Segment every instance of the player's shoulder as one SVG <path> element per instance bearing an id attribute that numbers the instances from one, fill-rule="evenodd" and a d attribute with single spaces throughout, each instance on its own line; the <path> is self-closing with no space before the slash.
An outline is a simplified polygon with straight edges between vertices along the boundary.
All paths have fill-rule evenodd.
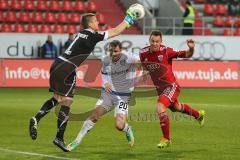
<path id="1" fill-rule="evenodd" d="M 150 46 L 145 46 L 147 47 L 142 48 L 139 53 L 141 55 L 143 55 L 149 53 L 150 49 Z"/>
<path id="2" fill-rule="evenodd" d="M 109 62 L 111 59 L 110 55 L 105 55 L 101 57 L 101 61 L 104 62 L 102 63 Z"/>
<path id="3" fill-rule="evenodd" d="M 125 59 L 128 63 L 132 63 L 137 61 L 140 60 L 139 55 L 137 54 L 131 53 L 133 52 L 123 52 L 122 54 L 122 58 L 120 59 Z"/>
<path id="4" fill-rule="evenodd" d="M 133 53 L 129 52 L 124 52 L 123 50 L 122 55 L 122 57 L 126 59 L 131 59 L 133 57 Z"/>
<path id="5" fill-rule="evenodd" d="M 168 48 L 165 44 L 161 43 L 160 46 L 160 50 L 164 50 Z"/>
<path id="6" fill-rule="evenodd" d="M 85 30 L 81 30 L 80 33 L 85 34 L 91 36 L 99 35 L 103 35 L 106 33 L 103 31 L 94 31 L 90 29 L 83 29 Z"/>

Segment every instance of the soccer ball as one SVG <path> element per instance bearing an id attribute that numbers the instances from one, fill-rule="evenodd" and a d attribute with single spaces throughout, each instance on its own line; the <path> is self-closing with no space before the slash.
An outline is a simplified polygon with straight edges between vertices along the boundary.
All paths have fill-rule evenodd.
<path id="1" fill-rule="evenodd" d="M 137 19 L 142 19 L 145 15 L 145 11 L 143 5 L 136 3 L 137 4 L 132 4 L 129 8 L 130 11 L 135 13 L 137 17 Z"/>

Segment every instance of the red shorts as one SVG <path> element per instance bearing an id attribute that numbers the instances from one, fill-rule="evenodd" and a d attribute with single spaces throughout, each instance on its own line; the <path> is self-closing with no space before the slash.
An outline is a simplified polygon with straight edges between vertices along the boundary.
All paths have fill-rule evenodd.
<path id="1" fill-rule="evenodd" d="M 176 102 L 178 97 L 180 93 L 180 87 L 177 83 L 173 83 L 172 85 L 165 88 L 161 93 L 160 95 L 159 93 L 158 102 L 159 103 L 161 103 L 165 105 L 165 107 L 169 107 L 172 104 Z"/>

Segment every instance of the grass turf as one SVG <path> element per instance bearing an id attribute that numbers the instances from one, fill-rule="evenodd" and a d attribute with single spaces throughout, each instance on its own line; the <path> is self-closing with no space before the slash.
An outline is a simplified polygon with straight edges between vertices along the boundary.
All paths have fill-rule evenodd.
<path id="1" fill-rule="evenodd" d="M 118 131 L 114 127 L 114 121 L 113 112 L 109 113 L 98 122 L 92 130 L 83 140 L 80 146 L 77 150 L 70 153 L 65 153 L 54 146 L 52 142 L 56 133 L 56 117 L 55 112 L 51 112 L 39 122 L 38 137 L 37 141 L 32 141 L 28 134 L 28 128 L 29 118 L 35 114 L 39 109 L 43 102 L 52 95 L 45 89 L 39 89 L 27 88 L 22 89 L 0 88 L 0 97 L 1 101 L 0 106 L 0 160 L 10 160 L 14 159 L 19 160 L 25 159 L 34 160 L 61 159 L 132 159 L 174 159 L 183 160 L 192 159 L 196 160 L 209 159 L 215 159 L 219 160 L 224 159 L 240 159 L 240 127 L 239 123 L 240 103 L 239 99 L 240 93 L 240 89 L 183 89 L 179 100 L 187 103 L 199 109 L 203 109 L 207 112 L 207 117 L 204 128 L 200 128 L 197 122 L 192 118 L 176 113 L 169 113 L 170 120 L 172 143 L 171 147 L 164 149 L 158 149 L 156 146 L 161 135 L 158 119 L 154 116 L 150 117 L 149 115 L 154 115 L 156 102 L 156 97 L 140 97 L 136 96 L 136 105 L 131 107 L 129 111 L 129 124 L 133 126 L 136 142 L 134 148 L 129 148 L 124 134 Z M 95 105 L 97 97 L 93 96 L 92 97 L 78 95 L 74 97 L 74 102 L 72 108 L 72 113 L 77 113 L 87 111 Z M 82 121 L 69 121 L 65 137 L 66 142 L 70 142 L 74 139 L 81 127 Z M 35 153 L 39 155 L 30 155 Z"/>

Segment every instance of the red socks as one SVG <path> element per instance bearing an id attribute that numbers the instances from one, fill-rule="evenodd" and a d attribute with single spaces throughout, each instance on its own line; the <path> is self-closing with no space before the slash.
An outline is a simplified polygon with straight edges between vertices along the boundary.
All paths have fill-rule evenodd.
<path id="1" fill-rule="evenodd" d="M 170 126 L 169 122 L 169 118 L 166 112 L 161 112 L 163 113 L 159 113 L 159 117 L 161 129 L 162 129 L 163 137 L 167 139 L 170 139 L 169 134 L 169 126 Z"/>
<path id="2" fill-rule="evenodd" d="M 163 112 L 158 114 L 160 122 L 161 130 L 162 128 L 163 137 L 167 139 L 170 139 L 169 130 L 170 125 L 169 120 L 169 116 L 168 118 L 167 112 Z M 179 107 L 175 106 L 174 107 L 176 110 L 194 117 L 196 119 L 200 117 L 198 116 L 200 116 L 198 111 L 190 107 L 189 105 L 185 104 L 179 103 Z"/>
<path id="3" fill-rule="evenodd" d="M 188 105 L 187 104 L 179 103 L 180 104 L 182 113 L 185 113 L 189 115 L 194 117 L 195 119 L 199 118 L 199 112 L 196 110 L 192 108 Z"/>

